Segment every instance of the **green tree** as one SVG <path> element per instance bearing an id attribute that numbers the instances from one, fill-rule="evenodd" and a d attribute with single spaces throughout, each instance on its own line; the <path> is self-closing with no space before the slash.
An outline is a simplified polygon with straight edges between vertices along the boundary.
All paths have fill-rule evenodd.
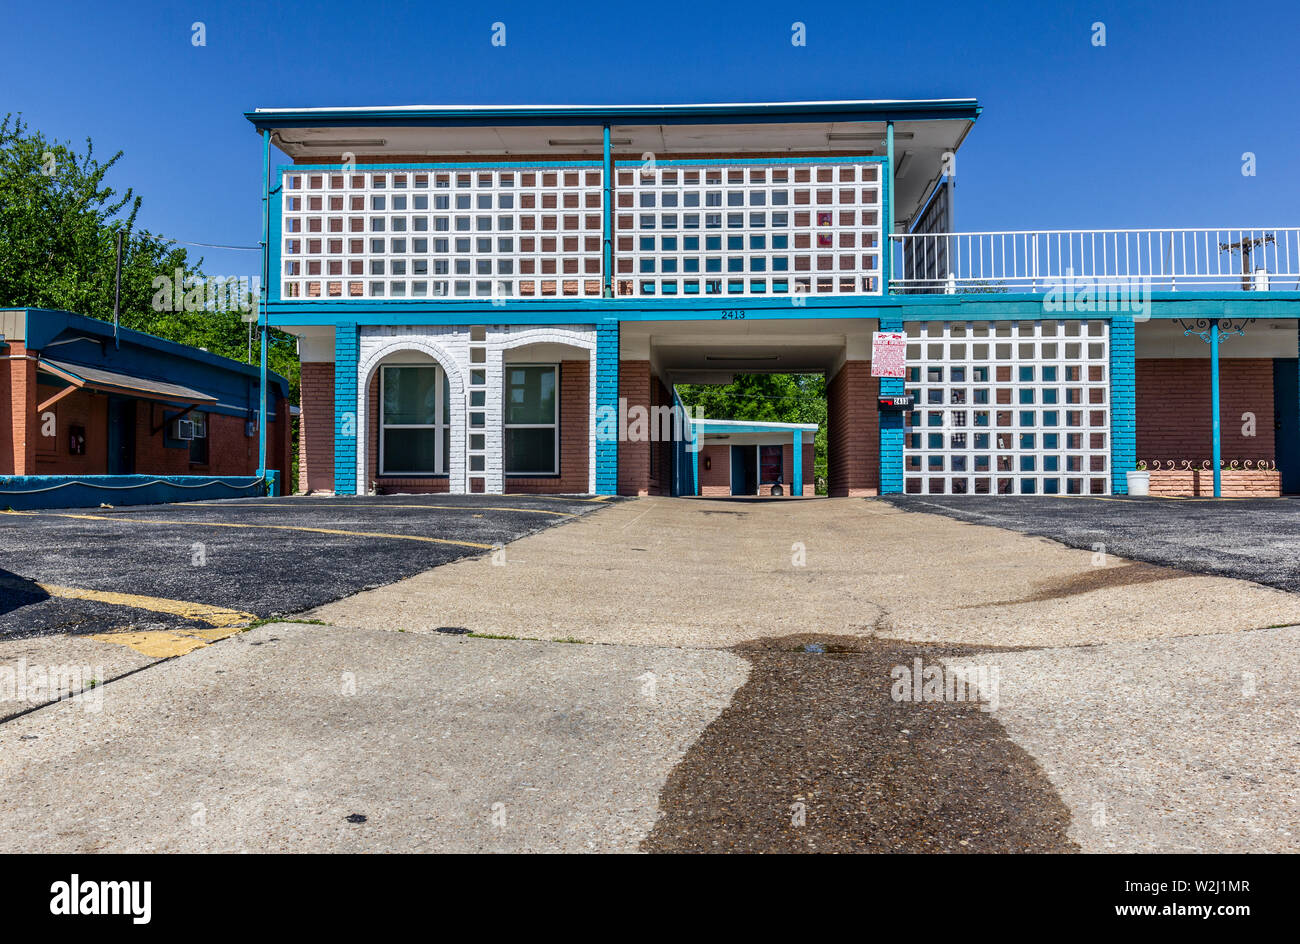
<path id="1" fill-rule="evenodd" d="M 89 137 L 81 154 L 69 143 L 50 140 L 12 114 L 0 119 L 0 306 L 61 309 L 104 320 L 112 320 L 117 232 L 123 233 L 120 322 L 127 327 L 242 361 L 247 359 L 248 329 L 238 309 L 229 305 L 202 311 L 159 311 L 153 305 L 156 277 L 174 278 L 178 269 L 183 280 L 203 280 L 202 259 L 191 264 L 185 249 L 160 236 L 135 228 L 142 200 L 130 187 L 120 193 L 106 181 L 122 154 L 121 150 L 105 161 L 96 157 Z M 271 331 L 268 360 L 270 368 L 290 380 L 292 401 L 297 401 L 298 367 L 294 338 L 282 332 Z"/>
<path id="2" fill-rule="evenodd" d="M 684 405 L 699 412 L 704 418 L 799 423 L 816 423 L 818 427 L 815 438 L 814 478 L 818 494 L 825 494 L 827 478 L 827 421 L 826 382 L 824 376 L 817 374 L 775 374 L 740 374 L 726 385 L 677 384 L 676 390 Z"/>

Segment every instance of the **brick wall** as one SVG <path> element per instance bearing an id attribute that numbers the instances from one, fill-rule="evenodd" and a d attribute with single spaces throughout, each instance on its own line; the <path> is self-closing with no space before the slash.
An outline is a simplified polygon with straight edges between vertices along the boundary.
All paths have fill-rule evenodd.
<path id="1" fill-rule="evenodd" d="M 827 386 L 828 416 L 828 494 L 836 497 L 875 495 L 879 488 L 879 421 L 876 400 L 879 387 L 877 379 L 870 376 L 870 363 L 866 361 L 847 361 Z M 812 465 L 810 461 L 806 467 L 811 471 Z"/>
<path id="2" fill-rule="evenodd" d="M 38 416 L 33 422 L 36 441 L 36 463 L 35 470 L 37 474 L 107 474 L 107 397 L 94 395 L 85 391 L 79 391 L 68 395 L 47 410 L 55 414 L 55 436 L 44 436 L 44 425 Z M 70 448 L 70 429 L 73 425 L 85 428 L 85 455 L 72 455 Z M 38 403 L 58 393 L 58 387 L 38 385 Z"/>
<path id="3" fill-rule="evenodd" d="M 665 431 L 658 411 L 664 407 L 671 407 L 673 403 L 672 396 L 665 384 L 656 376 L 651 376 L 651 408 L 649 421 L 651 429 L 650 456 L 650 495 L 671 495 L 672 485 L 672 454 L 675 447 L 671 439 L 664 438 L 665 434 L 671 436 L 672 427 L 670 422 L 669 430 Z"/>
<path id="4" fill-rule="evenodd" d="M 590 366 L 588 360 L 567 360 L 560 363 L 560 476 L 536 478 L 506 476 L 505 489 L 506 493 L 555 494 L 583 494 L 589 490 L 589 424 L 591 420 L 590 393 Z"/>
<path id="5" fill-rule="evenodd" d="M 134 431 L 135 436 L 134 469 L 135 474 L 178 475 L 251 475 L 257 470 L 258 437 L 246 435 L 246 416 L 207 413 L 208 461 L 191 463 L 188 445 L 167 446 L 166 428 L 180 411 L 177 407 L 136 399 Z M 55 437 L 43 437 L 40 417 L 34 418 L 35 458 L 34 471 L 38 474 L 107 474 L 109 470 L 108 443 L 109 399 L 106 395 L 84 390 L 67 395 L 46 410 L 55 414 Z M 269 402 L 268 411 L 280 418 L 273 420 L 268 429 L 267 466 L 287 474 L 289 452 L 287 402 Z M 72 455 L 70 448 L 70 427 L 76 425 L 85 428 L 85 455 Z M 61 387 L 38 384 L 36 398 L 39 403 L 58 393 Z"/>
<path id="6" fill-rule="evenodd" d="M 1161 359 L 1145 358 L 1136 360 L 1137 459 L 1142 460 L 1206 460 L 1212 455 L 1210 368 L 1208 359 Z M 1272 359 L 1227 359 L 1220 360 L 1221 453 L 1224 460 L 1274 459 L 1274 419 Z M 1248 412 L 1255 414 L 1255 436 L 1244 436 L 1242 414 Z"/>
<path id="7" fill-rule="evenodd" d="M 1213 475 L 1211 470 L 1163 470 L 1150 472 L 1150 495 L 1164 497 L 1190 497 L 1213 496 Z M 1221 474 L 1221 494 L 1225 497 L 1278 497 L 1281 493 L 1280 472 L 1263 470 L 1223 470 Z"/>
<path id="8" fill-rule="evenodd" d="M 618 445 L 618 495 L 650 495 L 650 453 L 648 441 L 634 442 L 619 440 Z M 625 398 L 628 410 L 637 405 L 649 408 L 651 395 L 651 377 L 649 361 L 619 361 L 619 376 L 618 391 L 620 399 Z"/>
<path id="9" fill-rule="evenodd" d="M 26 359 L 27 350 L 22 342 L 12 341 L 2 352 L 8 356 L 0 362 L 0 390 L 3 390 L 4 414 L 0 428 L 0 474 L 35 474 L 37 441 L 39 434 L 35 412 L 37 402 L 35 362 Z"/>
<path id="10" fill-rule="evenodd" d="M 334 365 L 330 363 L 303 362 L 300 375 L 299 460 L 298 488 L 299 492 L 332 491 L 334 486 Z"/>
<path id="11" fill-rule="evenodd" d="M 730 446 L 726 444 L 707 444 L 702 447 L 699 458 L 699 477 L 701 494 L 705 496 L 723 496 L 730 495 Z"/>

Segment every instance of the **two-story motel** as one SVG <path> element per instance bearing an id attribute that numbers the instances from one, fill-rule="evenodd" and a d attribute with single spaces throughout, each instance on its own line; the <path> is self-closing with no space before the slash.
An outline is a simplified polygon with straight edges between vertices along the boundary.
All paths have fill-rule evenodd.
<path id="1" fill-rule="evenodd" d="M 1125 494 L 1128 472 L 1146 467 L 1155 494 L 1204 494 L 1220 476 L 1225 496 L 1300 491 L 1300 380 L 1297 376 L 1300 230 L 1282 227 L 965 233 L 955 231 L 954 159 L 982 110 L 974 99 L 612 106 L 431 106 L 257 109 L 245 115 L 262 135 L 266 172 L 267 323 L 300 337 L 302 392 L 299 487 L 345 494 L 377 492 L 687 494 L 702 491 L 698 453 L 646 433 L 634 414 L 674 404 L 674 383 L 723 383 L 743 372 L 821 372 L 828 379 L 830 495 Z M 875 332 L 905 334 L 904 376 L 872 376 Z M 792 491 L 803 494 L 801 460 L 812 433 L 791 427 Z M 272 144 L 294 162 L 271 169 Z"/>

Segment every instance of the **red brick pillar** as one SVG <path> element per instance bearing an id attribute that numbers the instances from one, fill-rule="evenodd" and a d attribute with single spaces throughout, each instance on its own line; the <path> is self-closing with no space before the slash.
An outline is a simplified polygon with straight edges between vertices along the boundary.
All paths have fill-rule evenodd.
<path id="1" fill-rule="evenodd" d="M 301 366 L 300 382 L 299 453 L 298 488 L 299 492 L 332 491 L 334 487 L 334 414 L 335 400 L 334 363 L 304 362 Z"/>
<path id="2" fill-rule="evenodd" d="M 626 407 L 627 415 L 620 416 L 618 452 L 618 494 L 623 495 L 648 495 L 650 491 L 650 451 L 648 439 L 633 441 L 622 439 L 628 425 L 632 425 L 632 408 L 639 406 L 645 409 L 646 415 L 644 426 L 648 433 L 651 420 L 651 375 L 649 362 L 624 360 L 619 362 L 619 390 L 620 408 Z"/>
<path id="3" fill-rule="evenodd" d="M 25 475 L 35 474 L 37 437 L 39 433 L 39 419 L 36 415 L 37 395 L 37 383 L 35 361 L 26 358 L 27 351 L 23 343 L 14 340 L 4 352 L 9 358 L 0 362 L 0 386 L 4 389 L 8 403 L 0 434 L 0 474 Z"/>
<path id="4" fill-rule="evenodd" d="M 846 361 L 827 386 L 828 415 L 828 494 L 837 497 L 877 495 L 879 487 L 879 418 L 877 408 L 878 380 L 870 376 L 870 363 L 866 361 Z"/>

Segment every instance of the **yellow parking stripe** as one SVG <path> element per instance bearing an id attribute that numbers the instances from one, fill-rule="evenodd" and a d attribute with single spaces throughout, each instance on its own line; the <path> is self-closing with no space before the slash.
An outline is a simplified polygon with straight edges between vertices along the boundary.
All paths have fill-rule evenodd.
<path id="1" fill-rule="evenodd" d="M 388 508 L 419 509 L 476 512 L 491 511 L 530 513 L 567 517 L 578 516 L 574 513 L 561 512 L 544 509 L 534 509 L 488 506 L 455 506 L 400 504 L 386 504 L 381 507 Z M 297 503 L 291 505 L 268 503 L 242 502 L 234 506 L 225 506 L 211 502 L 196 502 L 190 504 L 202 507 L 268 507 L 284 509 L 302 506 Z M 313 502 L 308 507 L 349 507 L 355 509 L 360 506 L 345 502 Z"/>
<path id="2" fill-rule="evenodd" d="M 67 599 L 85 600 L 158 612 L 207 623 L 211 626 L 220 628 L 241 627 L 257 619 L 253 614 L 217 606 L 134 594 L 38 583 L 35 585 L 51 596 Z"/>
<path id="3" fill-rule="evenodd" d="M 18 515 L 118 522 L 137 524 L 185 525 L 191 526 L 254 529 L 263 529 L 402 540 L 468 547 L 490 551 L 496 545 L 423 536 L 372 532 L 362 532 L 300 526 L 144 518 L 135 518 L 119 515 L 112 516 L 62 513 L 46 513 L 7 511 L 3 513 Z"/>

